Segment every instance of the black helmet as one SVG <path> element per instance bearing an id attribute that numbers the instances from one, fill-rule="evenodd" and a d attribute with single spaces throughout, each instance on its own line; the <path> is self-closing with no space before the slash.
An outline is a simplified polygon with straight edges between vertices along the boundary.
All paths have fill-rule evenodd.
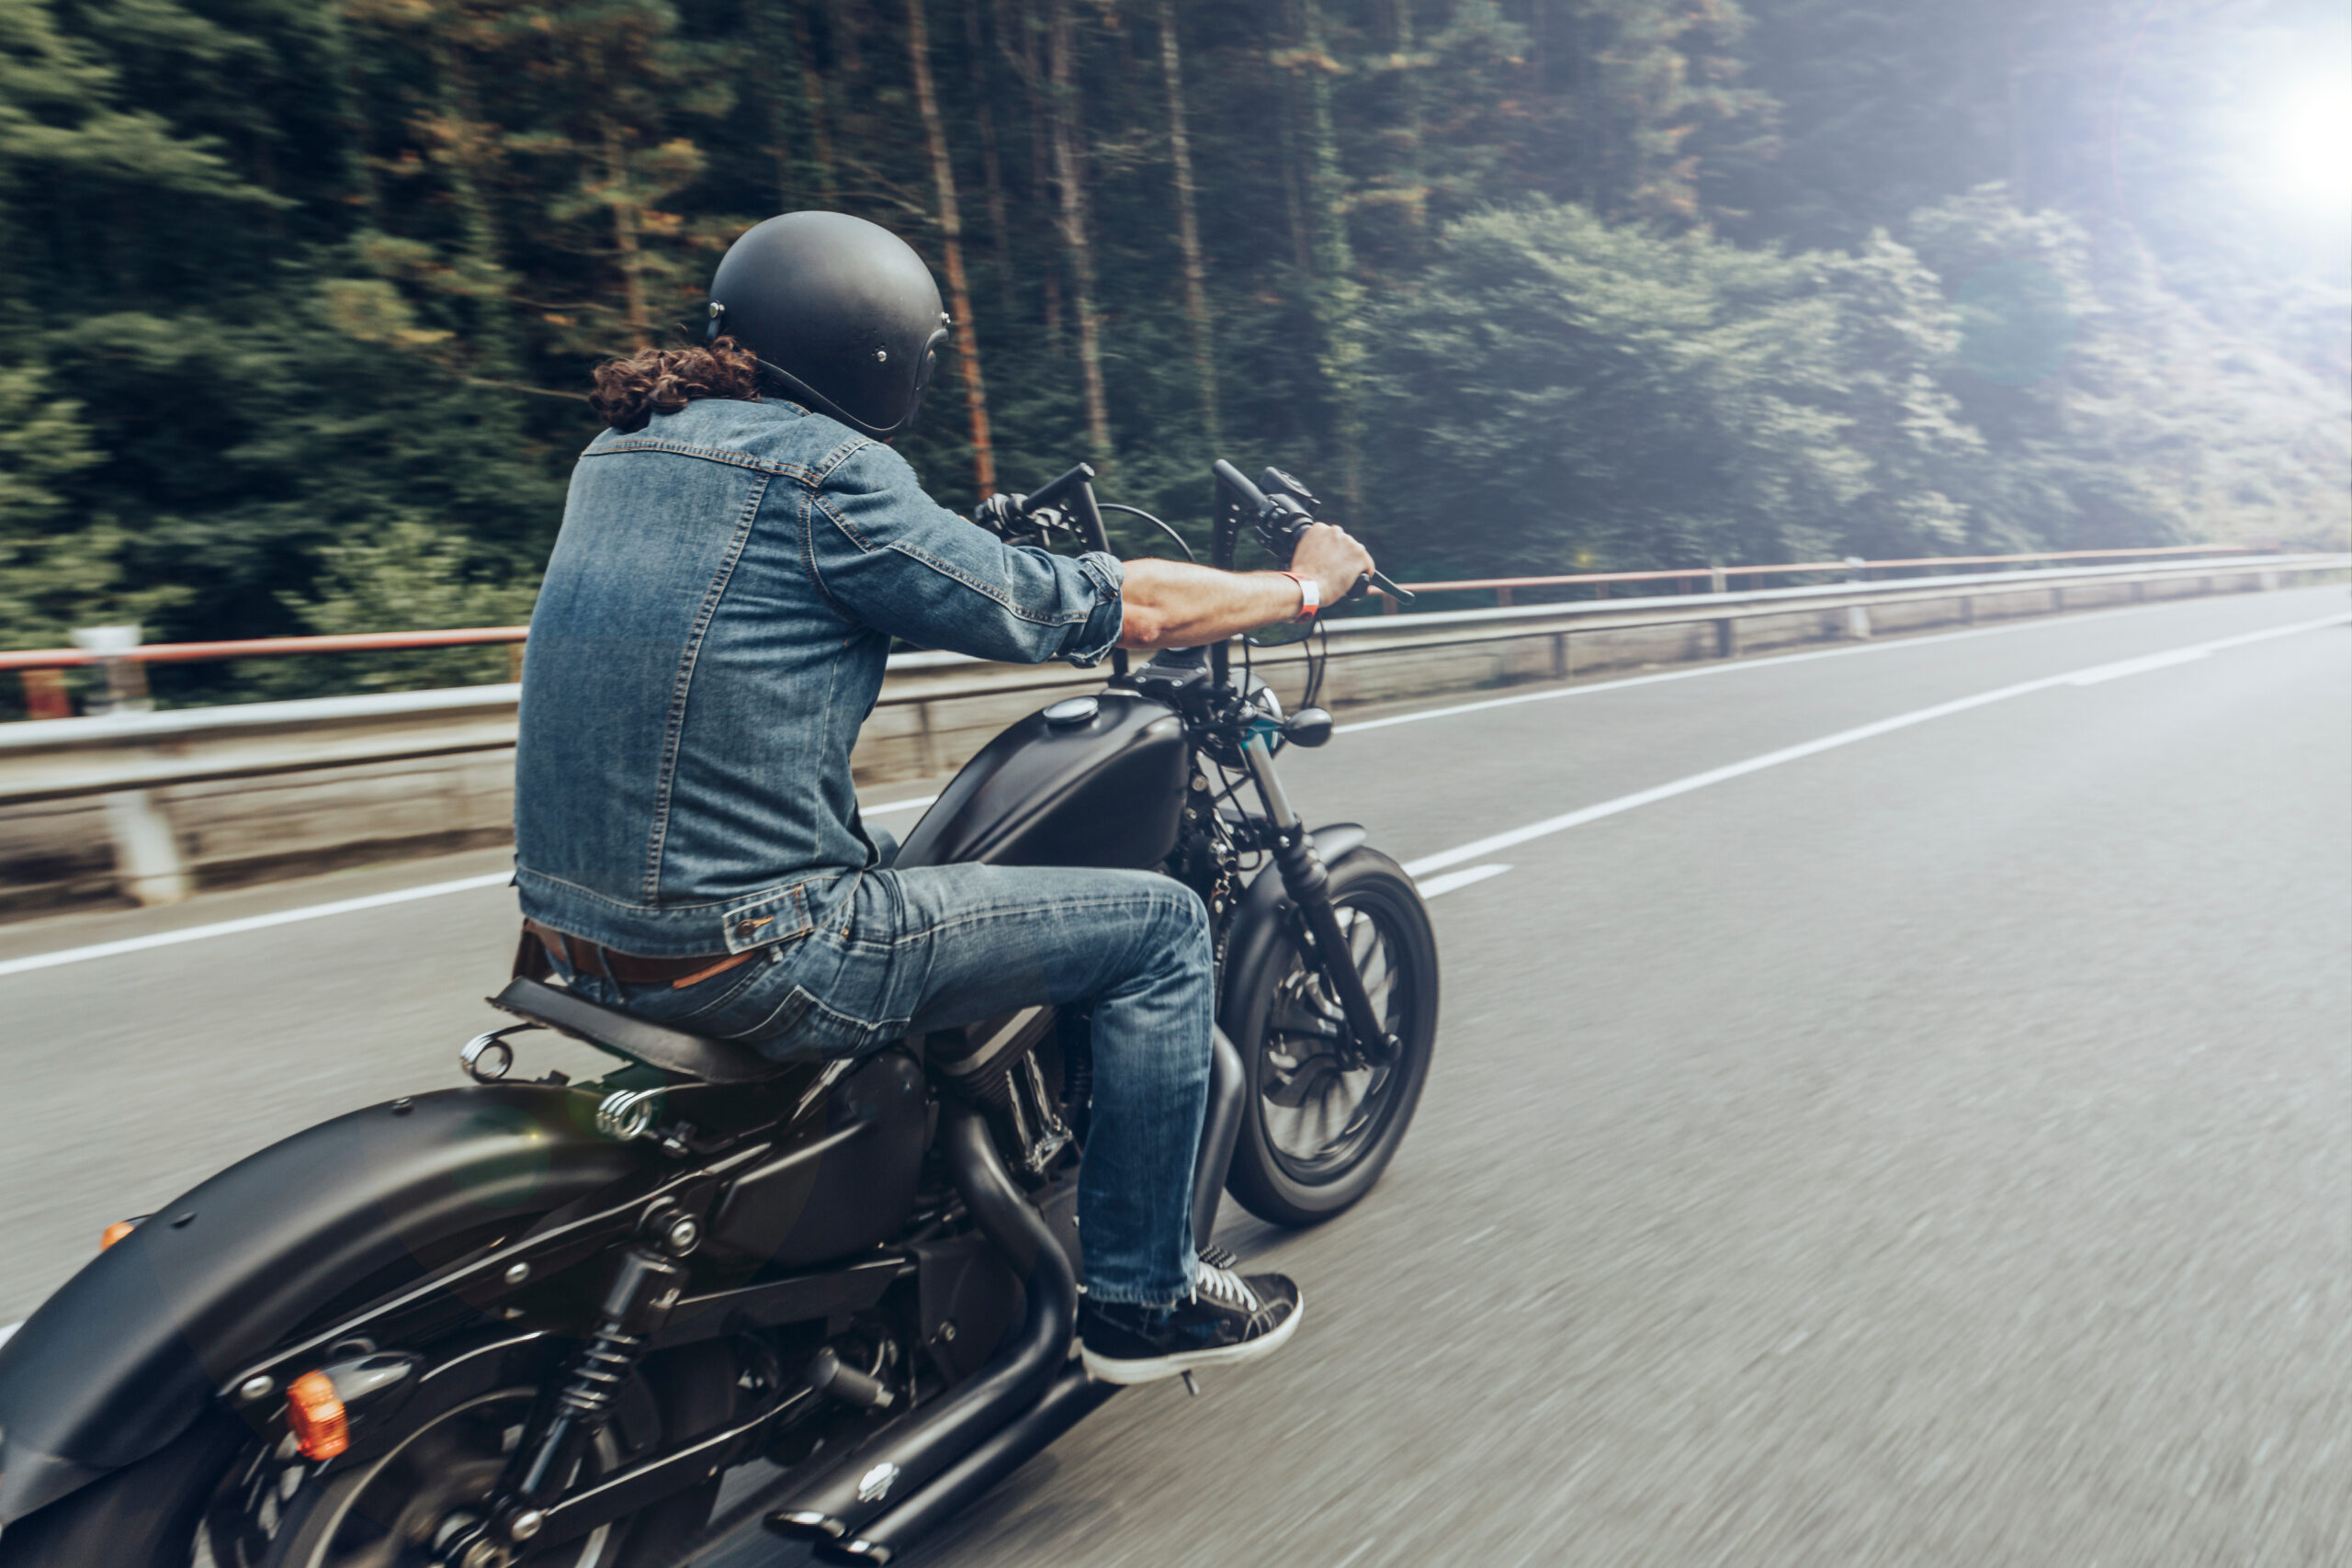
<path id="1" fill-rule="evenodd" d="M 739 237 L 722 258 L 710 287 L 708 338 L 729 335 L 757 356 L 763 369 L 789 397 L 877 439 L 897 435 L 911 423 L 948 331 L 937 286 L 916 251 L 887 229 L 847 214 L 804 210 L 763 220 Z"/>

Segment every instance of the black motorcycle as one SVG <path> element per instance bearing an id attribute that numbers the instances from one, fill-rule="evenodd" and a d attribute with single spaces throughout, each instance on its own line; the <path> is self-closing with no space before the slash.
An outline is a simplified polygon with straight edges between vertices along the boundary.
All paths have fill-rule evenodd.
<path id="1" fill-rule="evenodd" d="M 1039 1007 L 849 1061 L 766 1056 L 604 1010 L 539 978 L 517 977 L 492 1002 L 517 1020 L 463 1048 L 469 1087 L 399 1099 L 327 1122 L 253 1156 L 126 1228 L 0 1348 L 0 1568 L 662 1568 L 705 1526 L 728 1468 L 763 1458 L 788 1471 L 771 1524 L 837 1561 L 886 1563 L 1108 1399 L 1072 1353 L 1080 1241 L 1072 1219 L 1090 1099 L 1089 1023 L 1081 1011 Z M 1332 720 L 1311 702 L 1289 715 L 1248 666 L 1247 645 L 1169 652 L 1012 725 L 958 773 L 897 852 L 899 867 L 968 862 L 1157 869 L 1194 887 L 1215 917 L 1220 1022 L 1194 1195 L 1197 1240 L 1207 1245 L 1222 1189 L 1271 1223 L 1313 1224 L 1361 1200 L 1399 1146 L 1429 1072 L 1439 1002 L 1436 944 L 1415 884 L 1354 825 L 1304 828 L 1274 772 L 1277 749 L 1328 740 Z M 1246 533 L 1287 559 L 1314 499 L 1275 469 L 1257 486 L 1219 462 L 1214 558 L 1229 567 Z M 1090 469 L 1080 465 L 1014 510 L 1004 532 L 1108 547 Z M 596 1082 L 514 1079 L 514 1035 L 538 1028 L 592 1043 L 625 1064 Z"/>

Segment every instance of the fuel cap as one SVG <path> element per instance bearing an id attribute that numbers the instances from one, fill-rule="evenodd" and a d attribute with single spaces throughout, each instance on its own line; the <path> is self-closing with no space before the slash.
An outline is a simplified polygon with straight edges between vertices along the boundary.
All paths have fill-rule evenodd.
<path id="1" fill-rule="evenodd" d="M 1048 724 L 1057 727 L 1066 727 L 1090 723 L 1095 718 L 1099 711 L 1099 699 L 1096 695 L 1088 694 L 1063 699 L 1044 709 L 1044 716 Z"/>

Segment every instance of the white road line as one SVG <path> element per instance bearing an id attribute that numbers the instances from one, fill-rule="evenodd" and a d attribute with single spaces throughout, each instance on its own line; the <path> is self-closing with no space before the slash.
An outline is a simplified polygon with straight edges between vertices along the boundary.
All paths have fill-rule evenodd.
<path id="1" fill-rule="evenodd" d="M 2069 684 L 2086 686 L 2204 659 L 2210 656 L 2211 649 L 2200 647 L 2147 656 L 2086 671 L 2071 677 Z"/>
<path id="2" fill-rule="evenodd" d="M 0 962 L 0 976 L 94 959 L 264 929 L 465 891 L 498 886 L 509 883 L 511 872 L 501 872 L 308 907 Z"/>
<path id="3" fill-rule="evenodd" d="M 21 1322 L 0 1326 L 0 1345 L 5 1345 L 22 1325 Z"/>
<path id="4" fill-rule="evenodd" d="M 1507 864 L 1489 863 L 1442 874 L 1418 883 L 1419 893 L 1425 901 L 1506 873 L 1512 868 Z"/>
<path id="5" fill-rule="evenodd" d="M 2150 669 L 2197 660 L 2216 651 L 2352 622 L 2350 613 L 2220 638 L 2145 658 L 2123 660 L 2026 682 L 1906 713 L 1686 777 L 1503 832 L 1405 863 L 1404 870 L 1418 880 L 1426 874 L 1482 858 L 1517 845 L 1773 767 L 1924 723 L 2058 686 L 2092 684 Z"/>
<path id="6" fill-rule="evenodd" d="M 1851 657 L 2115 618 L 2172 609 L 2203 601 L 2169 601 L 2075 613 L 2057 618 L 2028 618 L 2010 624 L 1924 636 L 1911 636 L 1799 653 L 1714 662 L 1692 668 L 1546 689 L 1336 726 L 1334 734 L 1353 734 L 1426 720 L 1664 682 L 1698 679 L 1824 660 Z"/>

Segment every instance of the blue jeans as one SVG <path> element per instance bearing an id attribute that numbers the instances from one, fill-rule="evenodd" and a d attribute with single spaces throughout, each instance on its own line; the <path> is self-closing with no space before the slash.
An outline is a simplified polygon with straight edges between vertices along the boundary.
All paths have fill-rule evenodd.
<path id="1" fill-rule="evenodd" d="M 569 976 L 582 995 L 655 1021 L 783 1053 L 865 1054 L 903 1037 L 977 1021 L 1039 1003 L 1092 1005 L 1093 1106 L 1078 1194 L 1089 1296 L 1097 1302 L 1169 1304 L 1190 1292 L 1196 1269 L 1190 1205 L 1193 1173 L 1206 1102 L 1213 1017 L 1213 959 L 1206 911 L 1193 890 L 1165 876 L 1137 871 L 966 865 L 849 873 L 810 902 L 823 908 L 809 934 L 765 948 L 749 963 L 681 990 L 663 985 L 617 985 L 595 974 Z"/>

